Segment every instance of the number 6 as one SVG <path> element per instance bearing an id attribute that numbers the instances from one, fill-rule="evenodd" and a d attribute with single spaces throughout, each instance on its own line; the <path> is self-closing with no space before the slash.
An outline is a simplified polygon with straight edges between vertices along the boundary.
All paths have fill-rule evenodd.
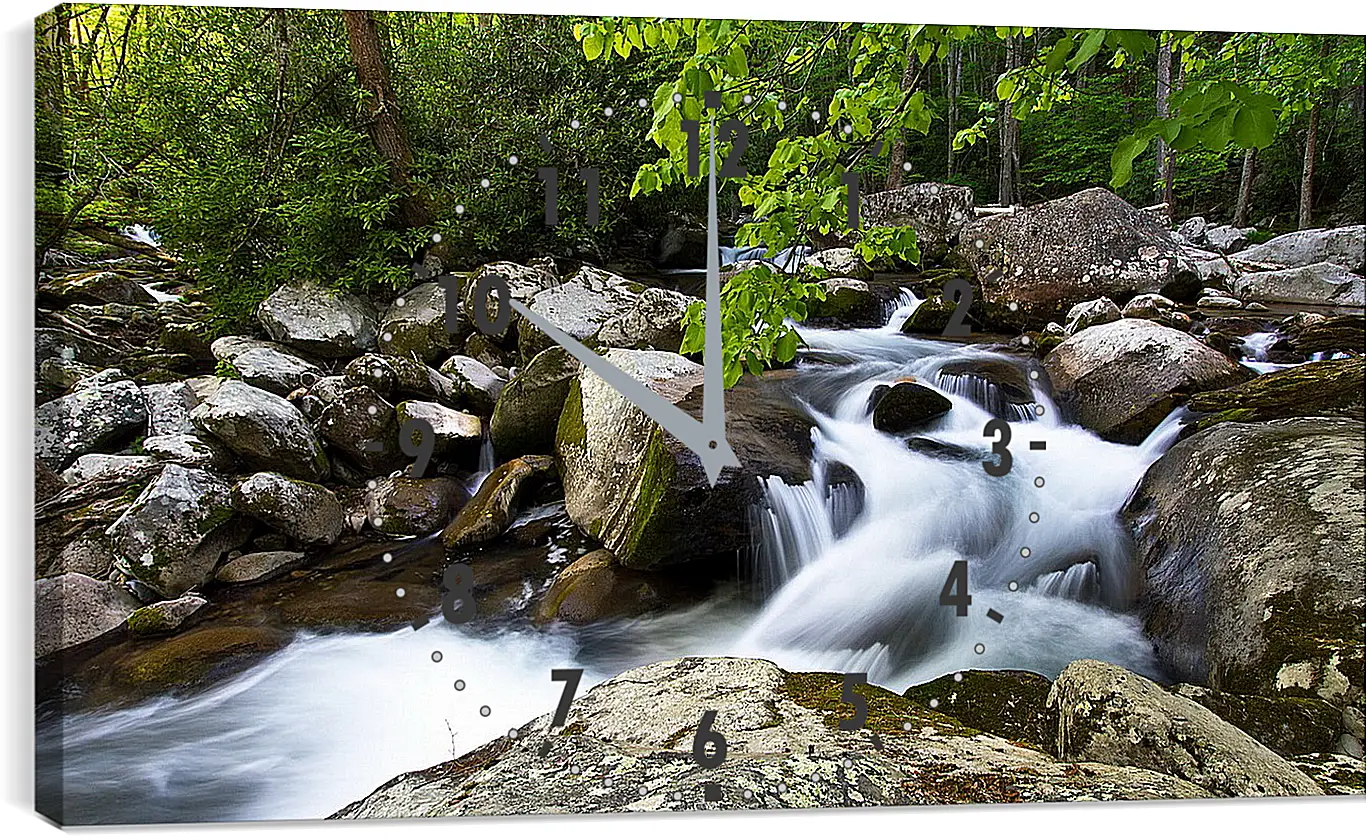
<path id="1" fill-rule="evenodd" d="M 720 766 L 725 760 L 727 752 L 727 742 L 722 734 L 711 729 L 718 712 L 714 710 L 707 710 L 703 715 L 693 742 L 692 753 L 696 762 L 704 768 L 714 768 Z M 708 742 L 714 746 L 714 753 L 709 756 L 706 749 Z"/>

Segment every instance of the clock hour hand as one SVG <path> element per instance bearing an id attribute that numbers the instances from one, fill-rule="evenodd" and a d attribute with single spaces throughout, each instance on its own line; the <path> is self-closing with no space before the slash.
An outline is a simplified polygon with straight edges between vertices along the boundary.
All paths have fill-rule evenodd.
<path id="1" fill-rule="evenodd" d="M 511 307 L 644 412 L 649 417 L 695 452 L 703 464 L 711 485 L 715 485 L 722 469 L 727 466 L 740 467 L 739 461 L 726 440 L 721 428 L 697 420 L 563 331 L 516 299 L 509 298 Z M 712 382 L 705 380 L 704 405 L 711 390 Z"/>

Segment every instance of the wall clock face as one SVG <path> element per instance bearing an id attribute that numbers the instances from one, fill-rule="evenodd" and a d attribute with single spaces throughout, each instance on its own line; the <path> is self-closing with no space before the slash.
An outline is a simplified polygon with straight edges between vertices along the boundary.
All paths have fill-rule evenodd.
<path id="1" fill-rule="evenodd" d="M 36 636 L 38 811 L 63 824 L 799 808 L 1363 793 L 1363 411 L 1362 38 L 1336 36 L 65 4 L 37 19 Z"/>

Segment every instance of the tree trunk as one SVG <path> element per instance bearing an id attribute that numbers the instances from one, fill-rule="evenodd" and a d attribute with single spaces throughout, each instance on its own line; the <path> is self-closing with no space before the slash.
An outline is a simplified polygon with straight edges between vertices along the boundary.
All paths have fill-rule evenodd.
<path id="1" fill-rule="evenodd" d="M 906 146 L 904 133 L 899 130 L 890 150 L 889 168 L 884 187 L 889 190 L 900 188 L 903 181 Z M 900 87 L 904 94 L 911 89 L 915 79 L 915 55 L 909 50 Z"/>
<path id="2" fill-rule="evenodd" d="M 1012 102 L 1003 102 L 1001 106 L 1000 133 L 1001 154 L 998 183 L 998 203 L 1003 206 L 1011 206 L 1016 200 L 1016 182 L 1019 164 L 1019 121 L 1014 117 Z M 1017 68 L 1018 52 L 1015 36 L 1009 36 L 1006 41 L 1005 73 Z"/>
<path id="3" fill-rule="evenodd" d="M 409 227 L 426 226 L 432 222 L 432 214 L 425 201 L 414 193 L 409 174 L 413 161 L 411 147 L 403 125 L 398 101 L 391 85 L 375 14 L 368 11 L 342 11 L 348 35 L 351 55 L 355 65 L 358 86 L 367 94 L 367 130 L 375 146 L 387 164 L 391 184 L 400 194 L 399 208 L 402 222 Z"/>
<path id="4" fill-rule="evenodd" d="M 949 57 L 950 65 L 947 77 L 947 131 L 948 139 L 946 161 L 946 181 L 953 177 L 955 166 L 954 141 L 958 126 L 959 108 L 958 100 L 960 93 L 962 65 L 962 46 L 960 42 L 956 42 L 951 45 Z"/>
<path id="5" fill-rule="evenodd" d="M 1171 87 L 1172 50 L 1170 41 L 1166 35 L 1161 35 L 1157 57 L 1157 81 L 1155 102 L 1157 119 L 1166 119 L 1170 116 L 1169 103 Z M 1161 136 L 1157 138 L 1155 162 L 1156 170 L 1156 180 L 1155 199 L 1163 202 L 1167 173 L 1168 145 Z"/>
<path id="6" fill-rule="evenodd" d="M 1162 178 L 1163 183 L 1161 200 L 1165 205 L 1165 215 L 1171 224 L 1176 213 L 1175 200 L 1175 173 L 1176 151 L 1169 146 L 1163 159 Z M 1170 85 L 1170 93 L 1180 92 L 1184 83 L 1184 74 L 1179 59 L 1176 83 Z M 1180 49 L 1173 52 L 1173 58 L 1180 58 Z"/>
<path id="7" fill-rule="evenodd" d="M 1245 151 L 1240 182 L 1233 221 L 1233 226 L 1241 228 L 1248 226 L 1248 217 L 1251 207 L 1253 180 L 1255 175 L 1256 149 L 1251 148 Z"/>
<path id="8" fill-rule="evenodd" d="M 1317 102 L 1312 107 L 1309 113 L 1299 199 L 1298 229 L 1306 229 L 1312 227 L 1313 183 L 1317 149 L 1317 139 L 1320 107 Z"/>

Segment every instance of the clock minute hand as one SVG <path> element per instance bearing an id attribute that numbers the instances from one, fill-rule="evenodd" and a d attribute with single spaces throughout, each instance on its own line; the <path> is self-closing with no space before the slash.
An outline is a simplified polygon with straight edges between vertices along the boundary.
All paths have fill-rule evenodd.
<path id="1" fill-rule="evenodd" d="M 718 232 L 715 140 L 715 111 L 709 121 L 708 220 L 705 302 L 703 425 L 724 443 L 725 437 L 724 392 L 725 387 L 722 354 L 722 339 L 720 319 L 719 239 Z"/>
<path id="2" fill-rule="evenodd" d="M 509 303 L 512 309 L 529 321 L 640 409 L 663 428 L 693 450 L 702 462 L 711 485 L 715 486 L 723 466 L 740 467 L 740 462 L 721 433 L 713 434 L 705 422 L 700 422 L 560 329 L 555 325 L 517 300 L 509 298 Z M 704 417 L 709 388 L 705 370 Z"/>

